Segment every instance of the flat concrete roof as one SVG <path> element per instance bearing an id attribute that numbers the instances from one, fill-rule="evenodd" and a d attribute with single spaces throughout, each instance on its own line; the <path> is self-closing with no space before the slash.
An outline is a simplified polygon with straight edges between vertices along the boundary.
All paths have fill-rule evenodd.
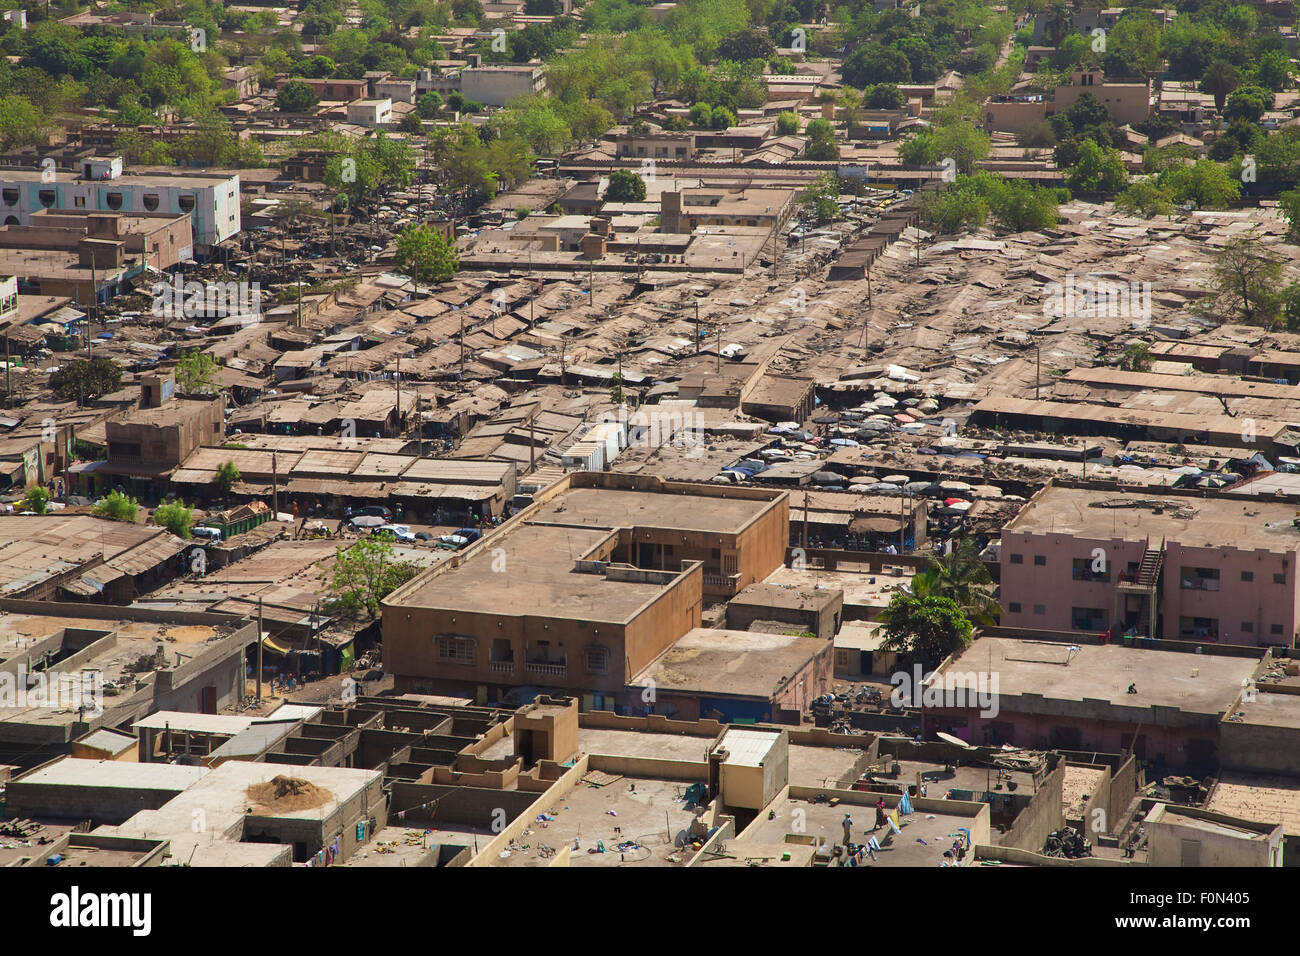
<path id="1" fill-rule="evenodd" d="M 1259 661 L 1253 657 L 1236 657 L 1131 648 L 1120 645 L 1071 645 L 987 636 L 974 641 L 945 671 L 988 671 L 998 679 L 997 694 L 1004 699 L 1025 694 L 1039 694 L 1045 698 L 1075 701 L 1098 699 L 1117 705 L 1141 708 L 1156 706 L 1174 707 L 1186 713 L 1223 714 L 1242 690 L 1244 681 L 1251 677 Z M 1136 684 L 1137 694 L 1127 694 L 1129 684 Z"/>
<path id="2" fill-rule="evenodd" d="M 524 525 L 492 540 L 492 548 L 482 547 L 459 567 L 430 577 L 401 598 L 400 605 L 495 614 L 546 614 L 557 617 L 570 616 L 590 621 L 620 623 L 632 618 L 639 609 L 664 592 L 664 585 L 608 579 L 604 574 L 574 571 L 575 560 L 607 536 L 608 531 Z"/>
<path id="3" fill-rule="evenodd" d="M 511 856 L 491 861 L 498 866 L 547 866 L 551 858 L 542 856 L 541 847 L 570 848 L 570 866 L 627 866 L 660 867 L 684 864 L 695 852 L 689 848 L 678 850 L 675 841 L 687 831 L 695 813 L 686 809 L 684 795 L 690 781 L 624 776 L 605 786 L 594 787 L 581 783 L 547 811 L 555 820 L 530 823 L 528 830 L 514 841 L 509 850 Z M 590 853 L 601 842 L 606 852 Z M 620 850 L 618 845 L 630 842 L 636 845 Z M 676 863 L 666 858 L 672 854 L 679 858 Z M 579 848 L 572 849 L 576 838 Z"/>
<path id="4" fill-rule="evenodd" d="M 1300 779 L 1275 775 L 1256 774 L 1224 770 L 1204 805 L 1207 810 L 1261 823 L 1281 824 L 1286 835 L 1300 837 Z"/>
<path id="5" fill-rule="evenodd" d="M 694 628 L 673 644 L 628 683 L 637 686 L 646 685 L 651 679 L 660 690 L 763 698 L 769 701 L 786 679 L 792 677 L 829 646 L 827 640 L 758 632 Z"/>
<path id="6" fill-rule="evenodd" d="M 1300 546 L 1300 530 L 1291 524 L 1297 513 L 1296 505 L 1255 500 L 1242 501 L 1240 497 L 1212 498 L 1168 496 L 1049 486 L 1036 495 L 1003 530 L 1029 534 L 1063 534 L 1098 540 L 1117 538 L 1129 541 L 1165 539 L 1185 547 L 1259 549 L 1281 552 L 1293 551 Z M 1158 515 L 1151 505 L 1169 502 Z"/>
<path id="7" fill-rule="evenodd" d="M 828 606 L 836 599 L 843 596 L 840 590 L 811 586 L 786 585 L 764 582 L 749 586 L 736 595 L 729 603 L 737 606 L 776 608 L 792 610 L 820 610 Z"/>
<path id="8" fill-rule="evenodd" d="M 1290 728 L 1300 728 L 1300 696 L 1290 694 L 1259 691 L 1253 695 L 1253 700 L 1242 700 L 1228 719 L 1237 722 L 1253 725 Z M 1236 713 L 1245 714 L 1240 719 L 1236 719 Z"/>
<path id="9" fill-rule="evenodd" d="M 772 500 L 726 497 L 693 493 L 661 492 L 603 488 L 573 488 L 539 508 L 530 521 L 538 524 L 551 523 L 612 529 L 616 528 L 649 527 L 673 530 L 737 534 L 772 505 Z"/>
<path id="10" fill-rule="evenodd" d="M 896 576 L 890 571 L 872 572 L 865 564 L 856 569 L 842 565 L 834 571 L 809 568 L 804 570 L 795 570 L 788 567 L 781 567 L 771 573 L 765 580 L 766 584 L 827 589 L 839 589 L 843 594 L 843 602 L 845 606 L 886 607 L 896 591 L 908 591 L 914 572 L 910 569 L 900 569 L 902 573 Z"/>
<path id="11" fill-rule="evenodd" d="M 726 763 L 739 766 L 754 767 L 761 766 L 779 739 L 780 733 L 764 730 L 748 730 L 733 727 L 726 731 L 719 745 L 715 750 L 715 754 L 724 750 L 728 752 Z"/>
<path id="12" fill-rule="evenodd" d="M 118 789 L 182 791 L 196 783 L 208 773 L 207 768 L 163 763 L 144 763 L 104 760 L 93 760 L 68 757 L 34 770 L 13 783 L 85 787 L 95 789 Z"/>
<path id="13" fill-rule="evenodd" d="M 771 820 L 766 812 L 746 831 L 746 839 L 767 844 L 783 843 L 786 835 L 797 832 L 813 838 L 821 837 L 831 846 L 843 840 L 842 820 L 847 812 L 852 818 L 852 838 L 854 843 L 865 843 L 872 834 L 875 817 L 875 806 L 841 804 L 834 806 L 785 796 L 774 801 L 770 809 L 775 812 Z M 943 860 L 943 854 L 957 838 L 956 829 L 971 826 L 972 817 L 918 811 L 900 818 L 901 837 L 884 826 L 873 833 L 883 848 L 876 855 L 876 861 L 864 860 L 864 866 L 937 867 Z"/>
<path id="14" fill-rule="evenodd" d="M 250 727 L 254 722 L 253 717 L 168 711 L 158 711 L 146 717 L 138 720 L 133 725 L 136 730 L 152 730 L 163 731 L 169 727 L 173 733 L 189 732 L 205 734 L 234 736 Z"/>

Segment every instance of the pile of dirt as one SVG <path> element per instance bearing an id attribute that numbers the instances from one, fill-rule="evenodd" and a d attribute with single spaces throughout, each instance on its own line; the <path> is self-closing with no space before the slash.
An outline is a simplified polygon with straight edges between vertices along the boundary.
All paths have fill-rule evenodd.
<path id="1" fill-rule="evenodd" d="M 319 787 L 304 779 L 278 775 L 270 781 L 250 786 L 247 791 L 247 795 L 254 804 L 274 812 L 284 812 L 308 810 L 322 806 L 333 799 L 333 794 L 329 791 Z"/>

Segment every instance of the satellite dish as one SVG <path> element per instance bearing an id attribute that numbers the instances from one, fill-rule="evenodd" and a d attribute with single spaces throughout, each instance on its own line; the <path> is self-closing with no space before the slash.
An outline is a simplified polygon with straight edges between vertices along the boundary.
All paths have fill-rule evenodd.
<path id="1" fill-rule="evenodd" d="M 971 745 L 957 737 L 941 732 L 937 732 L 936 735 L 939 739 L 945 742 L 959 747 L 963 749 L 974 749 Z"/>

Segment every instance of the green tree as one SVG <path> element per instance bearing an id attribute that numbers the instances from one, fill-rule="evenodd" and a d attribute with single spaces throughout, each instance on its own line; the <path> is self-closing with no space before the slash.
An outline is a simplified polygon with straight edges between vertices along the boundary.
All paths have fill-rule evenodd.
<path id="1" fill-rule="evenodd" d="M 831 222 L 839 217 L 840 212 L 838 203 L 839 187 L 837 177 L 829 173 L 820 176 L 810 184 L 804 194 L 803 204 L 813 215 L 819 225 Z"/>
<path id="2" fill-rule="evenodd" d="M 896 84 L 886 83 L 879 83 L 864 89 L 863 106 L 869 109 L 876 109 L 897 110 L 906 107 L 906 97 Z"/>
<path id="3" fill-rule="evenodd" d="M 797 114 L 792 111 L 783 111 L 778 114 L 776 122 L 776 132 L 780 135 L 784 136 L 789 135 L 796 135 L 799 130 L 799 122 Z"/>
<path id="4" fill-rule="evenodd" d="M 413 563 L 396 560 L 393 544 L 381 538 L 369 537 L 358 541 L 349 548 L 338 548 L 332 576 L 328 588 L 329 596 L 325 602 L 326 612 L 354 620 L 364 613 L 372 620 L 378 616 L 382 599 L 414 576 L 418 569 Z"/>
<path id="5" fill-rule="evenodd" d="M 26 96 L 11 93 L 0 97 L 0 146 L 7 148 L 30 145 L 44 145 L 48 136 L 48 121 Z"/>
<path id="6" fill-rule="evenodd" d="M 804 133 L 806 140 L 805 152 L 808 158 L 817 161 L 830 161 L 839 158 L 839 148 L 836 141 L 834 128 L 830 122 L 820 117 L 809 122 L 805 128 Z"/>
<path id="7" fill-rule="evenodd" d="M 775 51 L 775 46 L 765 32 L 751 27 L 747 27 L 722 37 L 716 49 L 716 54 L 720 60 L 730 60 L 741 62 L 757 59 L 767 60 Z"/>
<path id="8" fill-rule="evenodd" d="M 931 559 L 923 571 L 913 577 L 912 593 L 919 598 L 932 597 L 951 599 L 971 622 L 982 625 L 995 625 L 1000 615 L 999 605 L 992 595 L 993 584 L 991 576 L 974 543 L 970 538 L 962 537 L 956 540 L 950 552 Z"/>
<path id="9" fill-rule="evenodd" d="M 97 502 L 92 510 L 95 515 L 112 520 L 135 523 L 137 519 L 139 506 L 135 499 L 119 491 L 114 491 Z"/>
<path id="10" fill-rule="evenodd" d="M 19 506 L 21 511 L 29 511 L 39 515 L 47 513 L 52 494 L 42 485 L 35 485 L 27 490 Z"/>
<path id="11" fill-rule="evenodd" d="M 451 278 L 459 267 L 459 255 L 454 245 L 439 231 L 423 224 L 413 224 L 406 227 L 398 237 L 395 258 L 399 267 L 416 281 L 422 283 L 433 283 L 444 282 Z"/>
<path id="12" fill-rule="evenodd" d="M 1275 49 L 1267 51 L 1260 56 L 1256 62 L 1255 75 L 1258 82 L 1263 86 L 1271 91 L 1278 92 L 1285 90 L 1291 83 L 1291 61 L 1283 51 Z"/>
<path id="13" fill-rule="evenodd" d="M 1103 148 L 1089 138 L 1080 143 L 1078 159 L 1073 169 L 1067 174 L 1066 183 L 1071 192 L 1089 195 L 1113 195 L 1124 188 L 1127 177 L 1119 151 L 1111 147 Z"/>
<path id="14" fill-rule="evenodd" d="M 158 505 L 153 514 L 153 520 L 173 534 L 184 539 L 191 538 L 191 529 L 194 523 L 193 508 L 185 506 L 181 500 Z"/>
<path id="15" fill-rule="evenodd" d="M 221 464 L 216 472 L 215 482 L 224 494 L 229 494 L 232 488 L 242 480 L 242 474 L 233 461 L 228 461 Z"/>
<path id="16" fill-rule="evenodd" d="M 1287 238 L 1290 242 L 1300 244 L 1300 188 L 1296 188 L 1281 193 L 1278 198 L 1279 208 L 1288 223 Z"/>
<path id="17" fill-rule="evenodd" d="M 422 119 L 433 119 L 437 117 L 443 105 L 443 97 L 436 91 L 431 91 L 421 96 L 417 103 L 416 111 Z"/>
<path id="18" fill-rule="evenodd" d="M 301 80 L 290 80 L 276 95 L 275 103 L 278 111 L 289 113 L 305 113 L 311 110 L 318 104 L 319 100 L 313 88 Z"/>
<path id="19" fill-rule="evenodd" d="M 1150 369 L 1151 361 L 1150 347 L 1145 342 L 1137 342 L 1126 347 L 1119 360 L 1119 366 L 1122 370 L 1136 372 L 1144 372 Z"/>
<path id="20" fill-rule="evenodd" d="M 1228 96 L 1223 112 L 1224 119 L 1230 123 L 1236 120 L 1240 120 L 1250 123 L 1258 123 L 1266 111 L 1272 108 L 1274 101 L 1273 92 L 1258 86 L 1240 86 Z"/>
<path id="21" fill-rule="evenodd" d="M 175 379 L 179 391 L 184 394 L 212 394 L 219 390 L 216 380 L 216 374 L 219 367 L 212 355 L 194 349 L 179 359 L 175 368 Z"/>
<path id="22" fill-rule="evenodd" d="M 91 401 L 116 391 L 121 387 L 121 369 L 110 359 L 103 357 L 94 357 L 90 359 L 75 359 L 61 366 L 49 379 L 49 383 L 56 396 L 63 400 L 76 400 L 83 403 Z"/>
<path id="23" fill-rule="evenodd" d="M 895 593 L 880 618 L 885 626 L 885 639 L 881 645 L 883 650 L 906 655 L 926 665 L 936 665 L 950 655 L 965 648 L 971 641 L 973 629 L 970 621 L 951 598 L 936 596 L 920 596 L 900 591 Z"/>
<path id="24" fill-rule="evenodd" d="M 1173 206 L 1171 194 L 1155 180 L 1147 178 L 1138 180 L 1129 185 L 1125 191 L 1116 198 L 1115 207 L 1119 211 L 1148 218 L 1158 215 L 1166 215 L 1172 212 Z"/>
<path id="25" fill-rule="evenodd" d="M 398 131 L 411 135 L 419 135 L 423 134 L 424 130 L 420 117 L 417 112 L 412 111 L 404 115 L 398 125 Z"/>
<path id="26" fill-rule="evenodd" d="M 1270 325 L 1277 317 L 1279 288 L 1282 276 L 1282 261 L 1262 248 L 1257 236 L 1240 236 L 1228 240 L 1221 249 L 1212 254 L 1209 284 L 1211 291 L 1206 307 L 1222 316 L 1239 317 L 1245 324 Z"/>
<path id="27" fill-rule="evenodd" d="M 637 203 L 645 201 L 646 195 L 646 184 L 640 176 L 630 170 L 616 169 L 610 172 L 608 179 L 608 186 L 604 197 L 606 201 L 618 203 Z"/>
<path id="28" fill-rule="evenodd" d="M 1190 165 L 1171 166 L 1159 174 L 1158 181 L 1160 186 L 1166 190 L 1175 204 L 1193 203 L 1200 209 L 1224 209 L 1232 201 L 1240 196 L 1241 183 L 1230 176 L 1226 167 L 1207 159 L 1201 159 Z"/>

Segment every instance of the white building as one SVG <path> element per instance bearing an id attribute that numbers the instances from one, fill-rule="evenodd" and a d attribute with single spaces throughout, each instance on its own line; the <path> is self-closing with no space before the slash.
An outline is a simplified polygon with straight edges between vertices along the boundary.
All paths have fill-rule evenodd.
<path id="1" fill-rule="evenodd" d="M 30 225 L 32 214 L 42 209 L 133 213 L 189 215 L 196 249 L 200 254 L 241 231 L 239 176 L 185 172 L 176 176 L 156 174 L 133 175 L 124 172 L 121 157 L 85 159 L 79 175 L 51 169 L 0 169 L 0 225 Z"/>
<path id="2" fill-rule="evenodd" d="M 353 101 L 347 105 L 346 114 L 348 123 L 373 128 L 389 124 L 393 121 L 393 102 L 391 98 L 382 99 L 367 99 Z"/>

